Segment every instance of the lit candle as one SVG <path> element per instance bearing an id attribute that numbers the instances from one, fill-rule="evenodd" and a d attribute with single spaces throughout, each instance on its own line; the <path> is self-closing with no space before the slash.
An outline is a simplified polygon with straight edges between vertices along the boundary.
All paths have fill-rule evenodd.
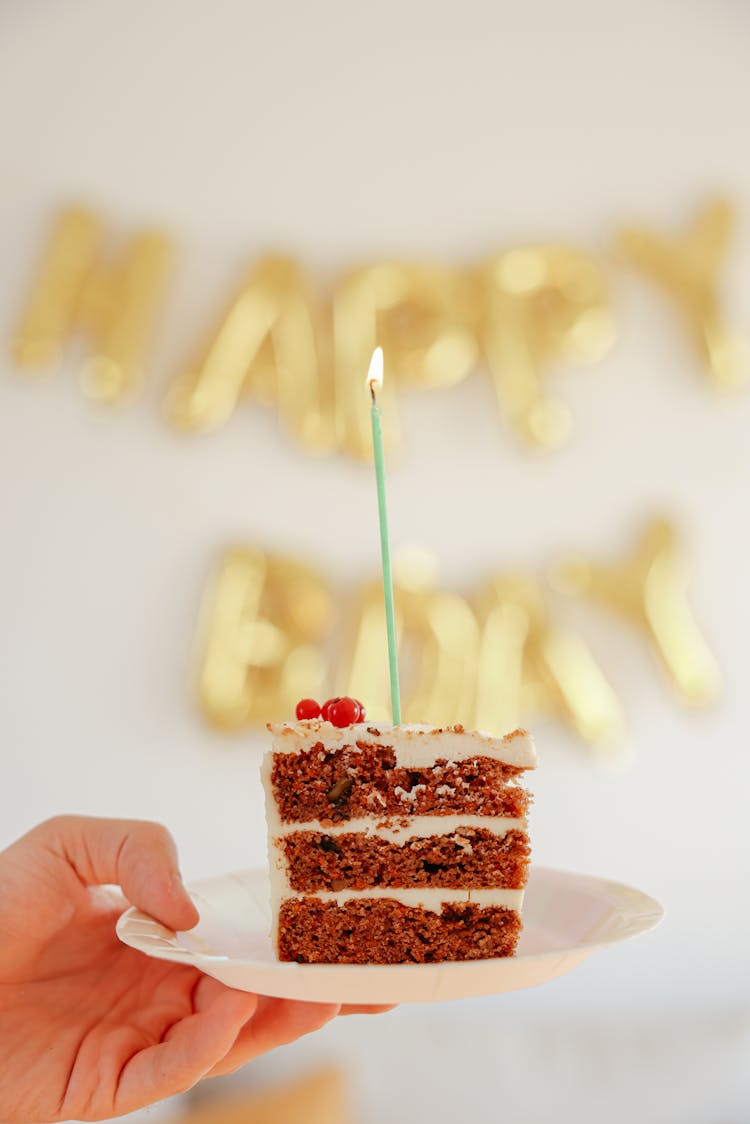
<path id="1" fill-rule="evenodd" d="M 378 502 L 382 568 L 387 634 L 392 718 L 394 726 L 401 723 L 401 714 L 397 648 L 389 535 L 388 526 L 385 481 L 385 472 L 380 408 L 377 403 L 376 391 L 383 385 L 383 352 L 378 346 L 373 353 L 367 377 L 371 400 L 371 419 Z"/>

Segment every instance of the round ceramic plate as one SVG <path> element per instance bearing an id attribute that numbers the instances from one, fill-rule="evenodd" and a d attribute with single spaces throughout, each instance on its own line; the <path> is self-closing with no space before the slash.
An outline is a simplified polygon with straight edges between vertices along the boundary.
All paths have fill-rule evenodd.
<path id="1" fill-rule="evenodd" d="M 532 866 L 523 907 L 524 930 L 515 957 L 419 965 L 302 965 L 277 961 L 271 946 L 267 871 L 257 870 L 220 876 L 197 883 L 189 889 L 202 917 L 193 931 L 175 933 L 133 908 L 122 914 L 116 931 L 123 942 L 150 956 L 190 964 L 231 987 L 270 996 L 311 1001 L 371 1004 L 441 1001 L 480 996 L 532 987 L 565 974 L 596 950 L 648 931 L 660 922 L 664 912 L 658 902 L 638 890 L 607 880 Z"/>

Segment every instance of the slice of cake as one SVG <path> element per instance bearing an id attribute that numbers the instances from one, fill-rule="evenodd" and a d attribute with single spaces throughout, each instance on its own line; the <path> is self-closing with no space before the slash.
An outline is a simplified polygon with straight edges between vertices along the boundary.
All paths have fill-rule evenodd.
<path id="1" fill-rule="evenodd" d="M 304 963 L 419 963 L 512 956 L 521 930 L 521 907 L 529 859 L 526 815 L 530 796 L 519 783 L 521 773 L 537 764 L 533 743 L 526 732 L 518 729 L 502 738 L 463 729 L 361 722 L 342 727 L 320 717 L 269 726 L 274 738 L 262 767 L 267 809 L 273 938 L 279 959 Z"/>

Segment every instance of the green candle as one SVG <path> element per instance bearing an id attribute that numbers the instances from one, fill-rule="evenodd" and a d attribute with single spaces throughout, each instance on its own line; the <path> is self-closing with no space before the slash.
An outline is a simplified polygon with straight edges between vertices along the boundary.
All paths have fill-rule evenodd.
<path id="1" fill-rule="evenodd" d="M 385 471 L 380 409 L 377 403 L 376 390 L 382 385 L 383 369 L 383 355 L 381 347 L 376 347 L 372 357 L 367 380 L 371 397 L 371 417 L 374 457 L 376 475 L 384 596 L 387 632 L 392 720 L 394 726 L 401 723 L 401 714 L 397 647 L 390 548 L 388 525 L 385 482 Z"/>

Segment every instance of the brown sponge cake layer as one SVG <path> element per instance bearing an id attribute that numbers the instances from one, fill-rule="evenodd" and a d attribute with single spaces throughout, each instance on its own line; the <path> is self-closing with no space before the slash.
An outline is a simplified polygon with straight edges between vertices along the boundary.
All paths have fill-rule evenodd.
<path id="1" fill-rule="evenodd" d="M 483 907 L 467 903 L 444 904 L 440 912 L 406 906 L 394 900 L 374 898 L 366 901 L 324 902 L 314 898 L 298 898 L 282 901 L 279 918 L 279 959 L 302 963 L 345 963 L 366 964 L 427 963 L 452 960 L 472 960 L 513 955 L 521 927 L 520 917 L 515 911 L 501 907 Z"/>
<path id="2" fill-rule="evenodd" d="M 513 781 L 521 770 L 488 757 L 477 757 L 455 762 L 439 759 L 431 768 L 409 769 L 397 766 L 395 752 L 390 748 L 363 742 L 331 751 L 321 741 L 309 749 L 294 753 L 273 753 L 271 773 L 272 790 L 282 822 L 305 823 L 315 820 L 334 823 L 375 814 L 384 816 L 470 814 L 519 818 L 525 816 L 529 801 L 528 793 Z"/>
<path id="3" fill-rule="evenodd" d="M 300 892 L 333 891 L 379 887 L 511 888 L 520 890 L 525 884 L 530 850 L 526 832 L 513 829 L 500 836 L 486 829 L 462 828 L 450 834 L 414 838 L 398 843 L 361 832 L 330 835 L 315 831 L 296 831 L 277 841 L 287 862 L 288 880 L 293 890 Z"/>

